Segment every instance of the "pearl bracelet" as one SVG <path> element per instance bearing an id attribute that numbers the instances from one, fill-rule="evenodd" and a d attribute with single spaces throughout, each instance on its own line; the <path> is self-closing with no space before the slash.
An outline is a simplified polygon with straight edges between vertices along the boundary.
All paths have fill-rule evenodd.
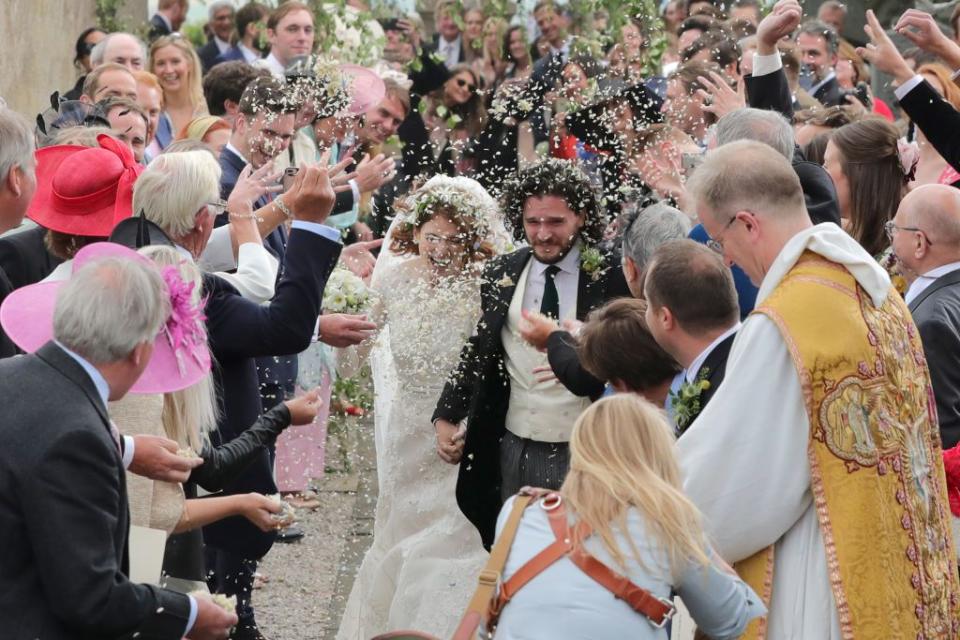
<path id="1" fill-rule="evenodd" d="M 273 202 L 278 209 L 284 214 L 287 219 L 293 219 L 294 215 L 291 209 L 284 203 L 280 197 L 277 197 Z"/>

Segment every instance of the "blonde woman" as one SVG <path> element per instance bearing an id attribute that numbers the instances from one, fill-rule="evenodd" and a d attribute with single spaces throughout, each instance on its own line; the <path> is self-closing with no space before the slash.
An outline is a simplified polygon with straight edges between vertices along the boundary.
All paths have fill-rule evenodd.
<path id="1" fill-rule="evenodd" d="M 187 592 L 205 588 L 200 527 L 233 516 L 243 516 L 265 532 L 290 521 L 281 515 L 281 504 L 257 493 L 250 493 L 197 499 L 197 485 L 211 492 L 220 490 L 264 448 L 273 444 L 280 433 L 290 425 L 306 424 L 314 419 L 319 408 L 317 391 L 278 405 L 267 412 L 241 436 L 225 445 L 213 447 L 207 435 L 216 429 L 217 416 L 215 391 L 212 377 L 209 373 L 203 380 L 184 390 L 162 395 L 131 395 L 109 405 L 110 415 L 123 433 L 161 435 L 176 441 L 184 451 L 203 458 L 204 463 L 194 471 L 187 485 L 155 481 L 128 473 L 127 480 L 132 524 L 166 531 L 169 537 L 163 565 L 165 586 L 172 589 Z M 196 265 L 183 259 L 175 249 L 165 246 L 150 246 L 140 250 L 160 266 L 177 268 L 184 283 L 193 283 L 193 290 L 182 292 L 196 308 L 201 302 L 201 273 Z"/>
<path id="2" fill-rule="evenodd" d="M 157 77 L 163 92 L 163 103 L 165 108 L 160 118 L 156 133 L 156 142 L 162 150 L 174 139 L 175 133 L 184 129 L 195 117 L 209 114 L 202 89 L 202 70 L 199 58 L 189 42 L 177 33 L 157 38 L 151 46 L 149 56 L 149 71 Z"/>
<path id="3" fill-rule="evenodd" d="M 682 491 L 672 432 L 660 410 L 633 394 L 618 394 L 591 405 L 579 418 L 570 437 L 570 471 L 559 492 L 532 503 L 524 512 L 503 572 L 500 592 L 506 594 L 519 585 L 512 579 L 527 562 L 557 540 L 550 519 L 563 518 L 571 529 L 572 550 L 521 585 L 503 606 L 496 632 L 497 640 L 540 638 L 574 640 L 666 639 L 668 633 L 608 590 L 571 560 L 586 555 L 659 599 L 668 600 L 673 590 L 681 596 L 701 631 L 711 638 L 735 638 L 741 635 L 750 620 L 766 613 L 759 597 L 714 553 L 705 538 L 701 515 Z M 513 506 L 513 497 L 503 507 L 497 525 L 498 537 Z"/>

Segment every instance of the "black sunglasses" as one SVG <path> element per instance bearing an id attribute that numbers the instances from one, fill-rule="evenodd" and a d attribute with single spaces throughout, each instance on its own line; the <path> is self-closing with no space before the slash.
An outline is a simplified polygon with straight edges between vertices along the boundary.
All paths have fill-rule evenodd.
<path id="1" fill-rule="evenodd" d="M 476 92 L 477 86 L 467 81 L 462 78 L 456 78 L 456 81 L 459 87 L 467 87 L 470 93 Z"/>

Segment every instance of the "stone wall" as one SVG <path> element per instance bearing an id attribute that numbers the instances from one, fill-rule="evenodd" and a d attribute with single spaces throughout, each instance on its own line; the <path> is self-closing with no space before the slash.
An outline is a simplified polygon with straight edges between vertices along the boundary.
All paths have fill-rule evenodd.
<path id="1" fill-rule="evenodd" d="M 72 63 L 76 39 L 83 30 L 94 25 L 96 0 L 0 0 L 0 41 L 4 44 L 0 74 L 0 96 L 13 108 L 32 120 L 40 110 L 49 105 L 49 95 L 56 90 L 63 92 L 73 87 L 78 75 Z M 129 24 L 138 24 L 146 19 L 147 0 L 127 0 L 118 17 Z"/>

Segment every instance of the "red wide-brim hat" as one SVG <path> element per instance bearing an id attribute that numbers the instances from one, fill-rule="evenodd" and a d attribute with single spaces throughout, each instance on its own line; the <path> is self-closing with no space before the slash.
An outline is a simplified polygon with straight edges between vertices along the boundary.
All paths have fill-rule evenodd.
<path id="1" fill-rule="evenodd" d="M 132 216 L 133 185 L 144 168 L 137 162 L 128 146 L 106 135 L 100 135 L 97 140 L 100 146 L 94 148 L 72 145 L 60 145 L 39 149 L 35 154 L 36 162 L 37 189 L 27 211 L 27 217 L 46 229 L 72 235 L 91 237 L 108 237 L 117 222 Z"/>
<path id="2" fill-rule="evenodd" d="M 347 109 L 350 114 L 356 116 L 362 115 L 369 109 L 382 101 L 386 92 L 385 84 L 378 74 L 371 70 L 355 64 L 342 64 L 338 67 L 348 83 L 348 91 L 351 98 L 351 102 Z"/>
<path id="3" fill-rule="evenodd" d="M 141 376 L 130 390 L 131 393 L 156 394 L 178 391 L 196 384 L 210 371 L 211 359 L 200 309 L 188 302 L 192 289 L 183 283 L 174 267 L 168 267 L 162 271 L 171 300 L 172 312 L 154 341 L 154 348 L 150 361 Z M 0 325 L 15 344 L 28 353 L 34 352 L 53 338 L 53 318 L 58 292 L 69 281 L 51 281 L 25 286 L 10 293 L 0 306 Z M 76 255 L 72 263 L 73 274 L 87 263 L 104 258 L 119 258 L 135 260 L 159 269 L 150 259 L 117 243 L 99 242 L 84 246 Z"/>

